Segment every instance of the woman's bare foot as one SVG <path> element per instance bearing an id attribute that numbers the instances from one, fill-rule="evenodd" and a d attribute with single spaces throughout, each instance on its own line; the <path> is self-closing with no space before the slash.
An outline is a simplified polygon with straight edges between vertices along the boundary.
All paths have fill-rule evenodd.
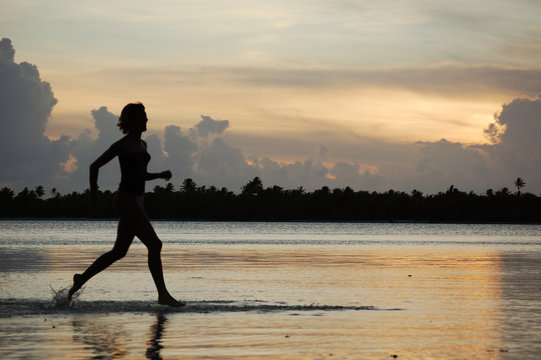
<path id="1" fill-rule="evenodd" d="M 162 305 L 167 305 L 173 307 L 181 307 L 186 306 L 186 303 L 181 301 L 179 301 L 173 298 L 171 295 L 167 294 L 168 295 L 160 296 L 159 295 L 158 303 Z"/>
<path id="2" fill-rule="evenodd" d="M 71 288 L 68 293 L 68 302 L 70 302 L 74 293 L 78 291 L 81 287 L 82 285 L 80 282 L 82 274 L 75 274 L 73 278 L 73 285 Z"/>

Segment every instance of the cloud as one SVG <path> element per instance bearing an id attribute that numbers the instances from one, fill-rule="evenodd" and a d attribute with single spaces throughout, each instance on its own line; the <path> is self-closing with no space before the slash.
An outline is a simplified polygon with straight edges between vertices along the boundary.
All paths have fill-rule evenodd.
<path id="1" fill-rule="evenodd" d="M 506 128 L 505 125 L 500 125 L 497 118 L 495 118 L 495 122 L 488 125 L 488 128 L 484 129 L 484 133 L 487 138 L 488 138 L 490 142 L 494 144 L 499 142 L 502 134 L 505 133 Z"/>
<path id="2" fill-rule="evenodd" d="M 515 68 L 492 65 L 476 65 L 454 64 L 449 63 L 422 67 L 408 66 L 389 68 L 327 68 L 323 67 L 315 68 L 269 68 L 261 67 L 215 68 L 206 70 L 217 73 L 216 77 L 224 77 L 233 82 L 249 84 L 257 86 L 294 87 L 320 88 L 365 87 L 375 87 L 395 89 L 405 89 L 421 93 L 462 96 L 469 96 L 473 94 L 513 93 L 529 96 L 533 96 L 541 92 L 541 68 Z"/>
<path id="3" fill-rule="evenodd" d="M 3 38 L 0 42 L 0 62 L 10 63 L 14 63 L 14 59 L 15 51 L 11 43 L 11 40 L 7 39 L 8 38 Z"/>
<path id="4" fill-rule="evenodd" d="M 91 129 L 86 129 L 75 138 L 70 140 L 70 155 L 74 160 L 69 178 L 69 188 L 78 190 L 79 191 L 88 187 L 88 173 L 90 164 L 115 142 L 120 138 L 121 133 L 119 129 L 116 125 L 118 121 L 118 117 L 109 111 L 107 107 L 103 106 L 90 112 L 94 122 L 94 127 L 97 131 L 97 137 L 93 138 Z M 99 186 L 103 189 L 113 189 L 118 186 L 120 179 L 120 173 L 116 161 L 112 161 L 100 169 L 99 174 Z"/>
<path id="5" fill-rule="evenodd" d="M 229 126 L 229 120 L 214 120 L 209 116 L 201 115 L 202 120 L 194 126 L 196 127 L 197 133 L 200 137 L 206 137 L 210 134 L 221 135 Z"/>
<path id="6" fill-rule="evenodd" d="M 98 132 L 98 141 L 101 143 L 97 145 L 107 146 L 111 144 L 118 139 L 119 129 L 117 125 L 119 117 L 108 111 L 108 107 L 103 106 L 98 109 L 91 110 L 91 114 L 94 119 L 95 124 L 95 128 Z"/>
<path id="7" fill-rule="evenodd" d="M 520 152 L 520 155 L 530 154 L 527 158 L 531 159 L 533 155 L 540 155 L 541 143 L 540 139 L 541 133 L 541 96 L 534 100 L 521 98 L 515 99 L 510 103 L 503 106 L 501 111 L 495 118 L 495 124 L 499 127 L 505 127 L 505 131 L 499 135 L 499 139 L 502 146 L 508 147 Z"/>
<path id="8" fill-rule="evenodd" d="M 287 189 L 293 189 L 301 186 L 305 189 L 309 190 L 331 184 L 333 181 L 325 176 L 329 173 L 329 169 L 319 161 L 309 159 L 302 161 L 296 161 L 292 163 L 280 163 L 267 158 L 263 158 L 257 163 L 260 171 L 260 177 L 266 186 L 278 185 Z"/>
<path id="9" fill-rule="evenodd" d="M 384 188 L 385 182 L 384 178 L 379 173 L 366 170 L 361 173 L 360 170 L 360 166 L 356 163 L 352 163 L 340 161 L 334 164 L 334 166 L 330 170 L 330 174 L 335 178 L 333 182 L 333 186 L 344 188 L 348 186 L 356 190 L 368 190 L 372 191 L 377 190 L 388 190 Z"/>
<path id="10" fill-rule="evenodd" d="M 349 186 L 356 190 L 383 191 L 390 189 L 409 191 L 416 189 L 428 193 L 442 191 L 451 185 L 464 190 L 482 192 L 489 188 L 511 187 L 517 176 L 526 180 L 526 191 L 539 192 L 541 188 L 541 169 L 538 165 L 541 154 L 541 97 L 527 99 L 519 97 L 504 106 L 484 132 L 492 142 L 488 144 L 468 145 L 443 139 L 433 142 L 395 143 L 344 134 L 342 127 L 324 137 L 312 141 L 290 138 L 265 138 L 263 133 L 252 139 L 254 153 L 248 153 L 235 143 L 243 143 L 239 135 L 227 137 L 226 132 L 230 125 L 229 120 L 216 120 L 206 114 L 191 128 L 183 129 L 176 125 L 165 126 L 163 133 L 147 134 L 146 139 L 152 160 L 148 171 L 159 171 L 169 168 L 173 173 L 172 182 L 178 186 L 186 178 L 191 177 L 200 185 L 223 187 L 237 191 L 255 176 L 259 176 L 265 186 L 278 185 L 288 189 L 302 186 L 309 191 L 326 185 L 331 188 Z M 41 80 L 37 67 L 25 62 L 18 64 L 14 62 L 14 50 L 9 39 L 2 39 L 0 47 L 0 183 L 17 188 L 40 185 L 68 191 L 88 188 L 88 166 L 115 141 L 123 136 L 116 125 L 118 116 L 104 106 L 89 111 L 94 124 L 74 138 L 63 136 L 53 141 L 44 135 L 50 114 L 57 101 L 49 84 Z M 488 88 L 492 86 L 539 93 L 539 76 L 536 72 L 490 68 L 444 67 L 401 75 L 398 71 L 364 72 L 331 72 L 308 70 L 295 73 L 289 71 L 267 74 L 261 69 L 236 73 L 237 79 L 257 83 L 296 84 L 300 86 L 332 84 L 391 84 L 434 91 L 438 88 L 444 91 L 454 91 L 469 82 Z M 119 180 L 119 167 L 115 160 L 100 170 L 99 184 L 102 189 L 116 190 Z M 280 153 L 296 159 L 286 162 L 273 160 L 263 152 L 272 144 Z M 148 184 L 149 191 L 154 185 L 163 184 L 157 182 Z M 430 76 L 435 76 L 436 81 L 429 82 Z"/>
<path id="11" fill-rule="evenodd" d="M 541 188 L 541 170 L 539 163 L 541 156 L 541 96 L 535 99 L 530 99 L 518 98 L 503 106 L 501 112 L 495 116 L 495 122 L 489 125 L 489 129 L 496 128 L 506 130 L 496 134 L 497 142 L 494 146 L 487 149 L 490 153 L 492 158 L 496 161 L 499 168 L 506 172 L 506 176 L 521 177 L 529 180 L 529 184 L 536 188 Z"/>
<path id="12" fill-rule="evenodd" d="M 498 185 L 491 182 L 491 176 L 492 172 L 488 166 L 489 160 L 486 153 L 474 147 L 441 139 L 440 141 L 434 142 L 420 142 L 416 144 L 419 146 L 419 157 L 412 173 L 411 186 L 416 189 L 422 191 L 432 193 L 443 190 L 451 185 L 464 190 L 470 190 L 483 191 L 492 186 Z"/>
<path id="13" fill-rule="evenodd" d="M 0 122 L 2 130 L 0 134 L 0 183 L 20 186 L 52 185 L 57 177 L 64 175 L 62 164 L 68 160 L 68 137 L 61 137 L 57 140 L 52 141 L 44 135 L 48 120 L 53 107 L 57 102 L 49 83 L 42 81 L 37 66 L 24 62 L 18 64 L 14 62 L 15 51 L 9 39 L 4 38 L 0 43 Z"/>
<path id="14" fill-rule="evenodd" d="M 203 137 L 197 143 L 190 135 L 195 128 L 184 130 L 172 124 L 163 131 L 163 146 L 160 134 L 150 134 L 146 139 L 152 158 L 150 171 L 160 171 L 166 168 L 171 169 L 174 175 L 171 181 L 178 186 L 186 177 L 191 177 L 200 185 L 224 187 L 237 192 L 255 176 L 260 176 L 265 187 L 276 185 L 289 189 L 303 187 L 308 191 L 326 186 L 331 188 L 348 186 L 356 190 L 381 191 L 392 189 L 403 191 L 420 190 L 426 193 L 434 193 L 445 189 L 452 185 L 462 190 L 482 192 L 489 188 L 511 187 L 513 179 L 520 176 L 533 188 L 540 188 L 539 171 L 534 168 L 536 156 L 528 160 L 516 161 L 527 151 L 539 151 L 535 133 L 539 133 L 536 117 L 539 100 L 532 101 L 521 99 L 504 106 L 502 112 L 496 116 L 497 126 L 504 127 L 511 133 L 500 134 L 497 144 L 467 145 L 442 139 L 436 142 L 418 142 L 414 144 L 392 145 L 380 142 L 367 142 L 361 146 L 356 158 L 373 159 L 374 166 L 361 165 L 356 161 L 336 160 L 334 149 L 340 146 L 335 142 L 330 146 L 321 144 L 314 149 L 313 155 L 306 159 L 288 163 L 275 161 L 267 157 L 247 156 L 241 148 L 230 145 L 221 136 L 215 137 L 209 145 Z M 93 138 L 89 129 L 85 130 L 75 139 L 62 139 L 75 161 L 76 170 L 69 175 L 70 186 L 81 189 L 87 186 L 87 167 L 96 157 L 121 135 L 115 125 L 117 116 L 109 112 L 105 106 L 91 112 L 98 137 Z M 119 179 L 118 166 L 114 164 L 108 168 L 100 170 L 100 187 L 115 190 Z M 154 183 L 148 183 L 148 190 L 152 189 Z M 529 140 L 522 142 L 527 134 Z M 164 185 L 156 181 L 155 185 Z"/>
<path id="15" fill-rule="evenodd" d="M 162 141 L 161 137 L 157 134 L 152 133 L 148 135 L 144 139 L 147 144 L 147 150 L 151 157 L 151 161 L 148 168 L 149 172 L 156 172 L 164 169 L 168 167 L 165 162 L 167 158 L 163 148 Z"/>
<path id="16" fill-rule="evenodd" d="M 239 191 L 241 186 L 246 183 L 254 177 L 258 175 L 257 169 L 247 163 L 246 159 L 241 149 L 228 145 L 222 138 L 218 137 L 212 143 L 210 147 L 200 152 L 196 172 L 196 181 L 203 184 L 212 185 L 219 187 L 226 187 L 234 191 Z"/>
<path id="17" fill-rule="evenodd" d="M 335 90 L 346 90 L 354 88 L 374 88 L 392 90 L 406 90 L 421 94 L 451 96 L 459 98 L 470 98 L 472 94 L 479 96 L 491 96 L 505 94 L 518 97 L 535 96 L 541 92 L 541 68 L 537 66 L 519 66 L 478 64 L 454 62 L 437 62 L 426 65 L 364 66 L 328 66 L 324 65 L 298 66 L 293 65 L 281 66 L 190 66 L 180 69 L 118 68 L 104 69 L 84 74 L 92 79 L 108 79 L 114 76 L 128 79 L 130 87 L 148 85 L 158 88 L 179 82 L 193 86 L 212 87 L 220 89 L 242 85 L 241 89 L 246 86 L 250 89 L 254 88 L 265 90 L 276 88 L 281 90 L 290 88 L 293 92 L 302 89 L 316 91 L 324 89 Z"/>
<path id="18" fill-rule="evenodd" d="M 172 171 L 176 178 L 180 178 L 182 179 L 189 178 L 194 176 L 194 154 L 197 150 L 197 143 L 191 140 L 189 136 L 183 134 L 180 127 L 172 125 L 165 127 L 164 136 L 165 140 L 164 144 L 167 155 L 165 162 L 165 166 Z"/>
<path id="19" fill-rule="evenodd" d="M 520 177 L 526 180 L 528 191 L 539 192 L 541 188 L 541 168 L 539 162 L 541 155 L 541 97 L 534 99 L 517 98 L 507 104 L 503 105 L 501 112 L 495 115 L 493 123 L 489 124 L 485 131 L 493 144 L 475 145 L 468 145 L 443 139 L 437 142 L 418 142 L 420 155 L 410 181 L 411 185 L 418 184 L 418 189 L 422 191 L 434 192 L 442 189 L 446 186 L 453 185 L 461 189 L 482 192 L 490 188 L 512 187 L 515 178 Z M 407 177 L 402 177 L 404 183 Z"/>
<path id="20" fill-rule="evenodd" d="M 323 161 L 327 160 L 329 151 L 328 149 L 325 145 L 321 144 L 318 146 L 317 153 L 317 158 Z"/>

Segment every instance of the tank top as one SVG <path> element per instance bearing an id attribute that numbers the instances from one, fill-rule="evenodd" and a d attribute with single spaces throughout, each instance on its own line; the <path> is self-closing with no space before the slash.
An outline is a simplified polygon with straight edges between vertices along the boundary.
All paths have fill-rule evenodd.
<path id="1" fill-rule="evenodd" d="M 121 171 L 121 181 L 119 187 L 119 193 L 127 193 L 136 196 L 144 195 L 147 170 L 147 165 L 151 158 L 149 154 L 145 151 L 138 151 L 119 156 L 119 159 Z"/>

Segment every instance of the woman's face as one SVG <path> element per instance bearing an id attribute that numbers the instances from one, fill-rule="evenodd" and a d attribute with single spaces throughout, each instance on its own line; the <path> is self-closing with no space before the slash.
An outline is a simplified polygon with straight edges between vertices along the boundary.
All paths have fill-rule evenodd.
<path id="1" fill-rule="evenodd" d="M 147 130 L 147 126 L 146 125 L 148 121 L 147 115 L 145 111 L 144 110 L 139 112 L 138 112 L 136 116 L 135 126 L 135 130 L 138 131 L 143 132 Z"/>

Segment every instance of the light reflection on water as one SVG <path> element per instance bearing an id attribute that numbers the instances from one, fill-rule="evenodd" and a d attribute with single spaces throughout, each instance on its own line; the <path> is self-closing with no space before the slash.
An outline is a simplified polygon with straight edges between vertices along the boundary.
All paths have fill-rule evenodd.
<path id="1" fill-rule="evenodd" d="M 440 244 L 455 245 L 510 245 L 541 246 L 541 225 L 488 224 L 362 223 L 314 223 L 230 222 L 194 222 L 156 221 L 152 223 L 161 239 L 168 244 L 191 245 L 219 244 L 224 245 L 246 244 L 323 245 L 435 245 Z M 0 231 L 2 244 L 7 245 L 41 246 L 46 245 L 108 245 L 116 236 L 116 221 L 11 220 L 7 221 L 0 220 Z"/>
<path id="2" fill-rule="evenodd" d="M 163 257 L 166 281 L 172 293 L 192 304 L 217 300 L 219 304 L 241 304 L 245 310 L 231 311 L 230 305 L 208 306 L 203 311 L 187 308 L 181 312 L 169 311 L 153 305 L 156 295 L 146 264 L 146 252 L 143 246 L 134 246 L 125 258 L 88 283 L 80 297 L 81 303 L 68 310 L 32 310 L 24 315 L 16 315 L 24 303 L 27 308 L 51 298 L 50 286 L 60 288 L 68 285 L 73 272 L 81 270 L 112 245 L 116 224 L 112 222 L 21 222 L 25 227 L 9 222 L 0 222 L 0 299 L 16 299 L 0 303 L 2 321 L 0 357 L 42 358 L 206 358 L 379 358 L 402 358 L 535 359 L 541 350 L 541 247 L 539 226 L 499 225 L 249 223 L 190 223 L 156 222 L 157 231 L 164 242 Z M 39 241 L 41 233 L 50 243 Z M 319 305 L 312 310 L 303 305 Z"/>

